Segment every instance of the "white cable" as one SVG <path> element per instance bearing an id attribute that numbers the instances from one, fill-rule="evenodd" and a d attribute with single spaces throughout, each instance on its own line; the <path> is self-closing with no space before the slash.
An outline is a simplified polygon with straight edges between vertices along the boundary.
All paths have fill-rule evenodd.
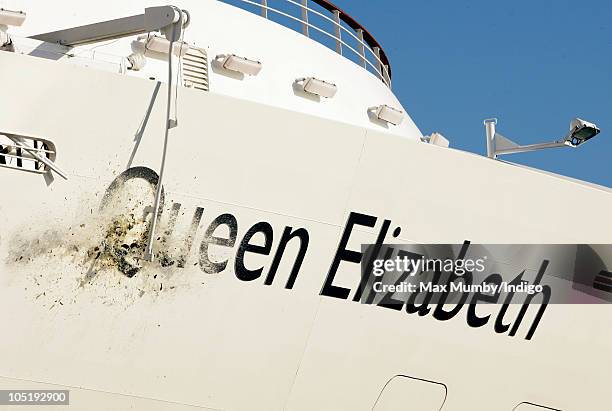
<path id="1" fill-rule="evenodd" d="M 175 89 L 175 100 L 174 109 L 175 113 L 174 117 L 176 122 L 178 123 L 178 87 L 179 81 L 182 76 L 183 72 L 182 68 L 181 59 L 183 55 L 183 47 L 187 46 L 189 49 L 189 45 L 184 42 L 184 38 L 185 32 L 190 20 L 189 14 L 187 12 L 187 23 L 184 27 L 180 34 L 179 43 L 180 41 L 180 47 L 178 55 L 179 57 L 179 62 L 178 66 L 176 83 L 177 85 Z"/>
<path id="2" fill-rule="evenodd" d="M 172 24 L 169 29 L 170 30 L 168 56 L 168 86 L 165 133 L 161 164 L 157 186 L 154 206 L 146 253 L 145 254 L 145 259 L 152 262 L 154 258 L 153 250 L 153 246 L 160 205 L 167 150 L 169 134 L 170 129 L 176 127 L 176 120 L 170 120 L 171 111 L 173 74 L 172 70 L 173 60 L 173 49 L 176 38 L 176 33 L 177 29 L 182 31 L 182 25 L 183 13 L 178 9 L 174 8 L 179 14 L 179 18 L 177 22 Z"/>

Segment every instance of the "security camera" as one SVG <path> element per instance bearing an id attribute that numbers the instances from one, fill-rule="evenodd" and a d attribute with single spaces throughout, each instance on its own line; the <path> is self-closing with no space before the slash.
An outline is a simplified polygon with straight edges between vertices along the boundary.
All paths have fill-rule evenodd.
<path id="1" fill-rule="evenodd" d="M 593 123 L 577 118 L 576 118 L 571 121 L 570 126 L 570 130 L 569 134 L 565 138 L 565 143 L 571 146 L 576 147 L 587 141 L 595 136 L 600 133 L 600 129 Z"/>

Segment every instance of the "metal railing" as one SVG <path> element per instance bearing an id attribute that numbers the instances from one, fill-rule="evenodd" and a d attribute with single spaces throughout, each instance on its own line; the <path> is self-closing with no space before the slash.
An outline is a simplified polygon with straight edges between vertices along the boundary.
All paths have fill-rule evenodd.
<path id="1" fill-rule="evenodd" d="M 388 58 L 380 45 L 368 31 L 349 15 L 327 0 L 278 0 L 297 7 L 300 12 L 298 16 L 293 15 L 288 11 L 281 10 L 268 5 L 268 0 L 220 0 L 230 4 L 239 3 L 247 4 L 260 9 L 262 18 L 270 18 L 269 13 L 284 17 L 292 21 L 298 22 L 304 35 L 311 38 L 311 29 L 332 39 L 335 44 L 335 51 L 360 65 L 365 69 L 371 71 L 389 87 L 391 87 L 391 70 Z M 310 16 L 315 16 L 332 24 L 333 32 L 317 26 L 308 20 Z M 308 6 L 309 1 L 321 7 L 324 11 L 329 12 L 329 16 Z M 357 46 L 352 46 L 346 42 L 347 38 L 353 40 Z M 351 52 L 356 61 L 345 54 L 345 49 Z"/>

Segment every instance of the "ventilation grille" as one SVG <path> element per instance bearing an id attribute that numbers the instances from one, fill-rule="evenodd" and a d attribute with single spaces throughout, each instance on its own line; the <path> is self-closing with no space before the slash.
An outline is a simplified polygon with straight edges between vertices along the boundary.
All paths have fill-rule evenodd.
<path id="1" fill-rule="evenodd" d="M 40 157 L 44 157 L 52 161 L 55 159 L 56 154 L 54 145 L 48 141 L 26 137 L 19 136 L 13 138 L 18 138 L 19 145 L 5 135 L 0 134 L 0 167 L 4 167 L 43 174 L 48 171 L 47 166 L 35 158 L 34 153 Z"/>
<path id="2" fill-rule="evenodd" d="M 612 293 L 612 273 L 602 270 L 594 279 L 593 288 L 611 293 Z"/>
<path id="3" fill-rule="evenodd" d="M 198 48 L 189 48 L 188 52 L 183 56 L 182 63 L 182 72 L 183 84 L 185 87 L 192 88 L 204 91 L 209 91 L 208 68 L 208 63 L 206 51 Z"/>

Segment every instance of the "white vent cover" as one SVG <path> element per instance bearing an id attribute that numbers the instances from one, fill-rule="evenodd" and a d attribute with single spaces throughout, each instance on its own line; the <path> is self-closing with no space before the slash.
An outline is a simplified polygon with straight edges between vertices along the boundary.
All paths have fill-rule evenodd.
<path id="1" fill-rule="evenodd" d="M 190 47 L 186 54 L 182 57 L 182 74 L 183 84 L 185 87 L 192 88 L 204 91 L 209 91 L 208 63 L 206 50 Z"/>
<path id="2" fill-rule="evenodd" d="M 32 155 L 33 153 L 52 161 L 55 159 L 55 146 L 50 142 L 45 140 L 26 137 L 19 137 L 21 146 L 17 144 L 6 136 L 0 133 L 0 167 L 4 167 L 33 172 L 42 174 L 48 172 L 48 167 Z M 27 147 L 27 150 L 21 147 Z"/>

